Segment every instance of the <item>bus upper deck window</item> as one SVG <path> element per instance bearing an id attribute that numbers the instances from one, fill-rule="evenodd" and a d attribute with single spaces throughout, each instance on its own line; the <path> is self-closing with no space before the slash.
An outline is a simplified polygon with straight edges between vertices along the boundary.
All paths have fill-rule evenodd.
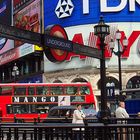
<path id="1" fill-rule="evenodd" d="M 26 87 L 18 86 L 20 87 L 15 87 L 15 90 L 14 95 L 26 95 Z"/>
<path id="2" fill-rule="evenodd" d="M 67 87 L 66 88 L 66 94 L 72 95 L 76 95 L 78 92 L 78 87 L 69 86 Z"/>
<path id="3" fill-rule="evenodd" d="M 44 90 L 43 92 L 44 88 L 43 86 L 38 86 L 36 89 L 36 94 L 39 95 L 43 95 L 43 94 Z"/>
<path id="4" fill-rule="evenodd" d="M 43 93 L 45 95 L 49 95 L 49 88 L 46 86 L 44 86 Z"/>
<path id="5" fill-rule="evenodd" d="M 28 94 L 30 95 L 34 95 L 35 93 L 34 87 L 30 87 L 32 86 L 28 87 Z"/>
<path id="6" fill-rule="evenodd" d="M 36 94 L 39 95 L 45 95 L 49 94 L 49 90 L 47 86 L 38 86 L 36 89 Z"/>
<path id="7" fill-rule="evenodd" d="M 50 93 L 53 95 L 62 95 L 63 93 L 63 87 L 59 86 L 55 86 L 53 87 L 54 86 L 50 87 Z"/>
<path id="8" fill-rule="evenodd" d="M 7 95 L 12 95 L 12 87 L 10 86 L 2 86 L 0 89 L 0 95 L 4 96 Z"/>
<path id="9" fill-rule="evenodd" d="M 82 95 L 89 94 L 90 94 L 90 92 L 89 87 L 85 86 L 81 86 L 83 87 L 80 87 L 80 91 Z"/>

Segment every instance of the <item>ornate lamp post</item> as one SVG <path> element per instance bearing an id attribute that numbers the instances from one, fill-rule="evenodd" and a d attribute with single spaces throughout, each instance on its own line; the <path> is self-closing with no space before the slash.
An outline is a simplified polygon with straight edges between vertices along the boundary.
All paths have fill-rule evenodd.
<path id="1" fill-rule="evenodd" d="M 101 52 L 100 67 L 101 84 L 101 119 L 103 119 L 107 117 L 108 116 L 107 109 L 107 100 L 106 85 L 106 73 L 105 58 L 105 46 L 106 44 L 104 43 L 105 39 L 106 36 L 110 34 L 110 29 L 109 25 L 107 25 L 104 23 L 103 16 L 101 16 L 98 24 L 99 25 L 95 25 L 94 28 L 94 34 L 98 36 L 100 39 L 100 46 Z"/>
<path id="2" fill-rule="evenodd" d="M 111 39 L 110 48 L 111 48 L 113 53 L 118 56 L 118 63 L 119 77 L 119 90 L 121 96 L 122 94 L 121 92 L 122 88 L 122 82 L 121 67 L 121 56 L 125 51 L 128 45 L 128 41 L 126 37 L 124 38 L 122 44 L 124 46 L 123 50 L 120 43 L 121 35 L 120 31 L 118 30 L 116 33 L 116 38 L 118 46 L 118 50 L 116 53 L 114 50 L 114 44 L 112 40 Z"/>
<path id="3" fill-rule="evenodd" d="M 12 74 L 12 76 L 14 77 L 14 81 L 16 84 L 16 79 L 19 74 L 19 69 L 17 65 L 16 66 L 16 62 L 13 67 Z"/>

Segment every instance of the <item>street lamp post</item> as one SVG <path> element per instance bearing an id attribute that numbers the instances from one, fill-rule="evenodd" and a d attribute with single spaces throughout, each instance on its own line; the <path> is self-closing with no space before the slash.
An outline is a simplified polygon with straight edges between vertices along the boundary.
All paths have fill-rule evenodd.
<path id="1" fill-rule="evenodd" d="M 106 44 L 104 43 L 105 39 L 106 36 L 110 34 L 110 29 L 109 25 L 107 25 L 104 23 L 103 16 L 101 16 L 99 21 L 98 25 L 95 25 L 94 28 L 94 34 L 98 36 L 100 39 L 100 44 L 101 54 L 100 65 L 100 69 L 101 85 L 101 110 L 100 114 L 101 120 L 107 117 L 108 116 L 107 109 L 107 99 L 106 84 L 106 73 L 105 58 L 105 46 Z"/>
<path id="2" fill-rule="evenodd" d="M 118 51 L 116 53 L 114 50 L 113 40 L 111 40 L 110 47 L 113 53 L 118 56 L 118 63 L 119 77 L 119 87 L 120 97 L 122 94 L 121 92 L 122 88 L 122 82 L 121 67 L 121 56 L 125 51 L 128 45 L 128 41 L 125 36 L 125 39 L 124 37 L 122 44 L 124 46 L 123 50 L 120 43 L 121 35 L 120 31 L 118 30 L 116 33 L 116 38 L 118 47 Z"/>
<path id="3" fill-rule="evenodd" d="M 15 63 L 12 70 L 12 76 L 14 77 L 14 81 L 16 84 L 16 79 L 19 74 L 19 69 L 17 65 L 15 64 L 17 63 Z"/>

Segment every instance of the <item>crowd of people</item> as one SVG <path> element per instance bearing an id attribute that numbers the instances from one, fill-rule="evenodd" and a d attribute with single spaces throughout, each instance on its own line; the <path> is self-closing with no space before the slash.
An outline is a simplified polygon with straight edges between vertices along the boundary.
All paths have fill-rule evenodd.
<path id="1" fill-rule="evenodd" d="M 80 137 L 82 137 L 81 132 L 82 130 L 84 133 L 85 127 L 78 127 L 80 123 L 85 125 L 85 121 L 88 113 L 86 112 L 85 111 L 85 110 L 89 112 L 87 108 L 84 106 L 83 108 L 81 104 L 77 104 L 73 113 L 71 113 L 72 119 L 72 123 L 74 124 L 78 124 L 78 125 L 74 125 L 76 126 L 72 129 L 74 134 L 75 140 L 79 140 L 83 139 Z M 128 113 L 125 108 L 125 103 L 124 101 L 120 101 L 118 104 L 118 105 L 114 113 L 115 114 L 116 122 L 119 124 L 129 123 L 129 119 L 128 118 L 130 117 Z M 123 140 L 127 140 L 127 129 L 125 128 L 121 128 L 117 129 L 117 140 L 121 139 Z M 110 108 L 110 104 L 108 102 L 107 105 L 106 111 L 108 118 L 106 118 L 111 120 L 110 118 L 115 116 L 113 115 L 112 117 L 112 113 Z M 64 106 L 66 103 L 66 97 L 63 97 L 60 101 L 60 106 Z M 99 111 L 96 113 L 96 117 L 98 121 L 100 121 L 100 117 L 102 117 L 101 111 Z M 89 110 L 91 111 L 91 107 Z M 79 130 L 80 132 L 80 133 L 78 132 Z M 140 117 L 140 112 L 139 115 Z M 66 114 L 67 116 L 67 113 Z"/>
<path id="2" fill-rule="evenodd" d="M 82 105 L 78 104 L 76 107 L 75 112 L 74 110 L 72 122 L 74 124 L 84 124 L 84 120 L 86 116 L 83 111 L 82 109 Z M 124 118 L 129 118 L 129 114 L 127 112 L 125 108 L 125 102 L 121 101 L 120 101 L 117 108 L 116 107 L 115 113 L 115 117 L 119 120 L 120 118 L 120 120 Z M 81 138 L 79 137 L 79 133 L 76 132 L 80 130 L 81 132 L 80 128 L 73 128 L 74 131 L 76 135 L 75 136 L 75 140 L 80 140 Z M 125 133 L 126 129 L 125 128 L 121 130 L 124 134 L 120 136 L 118 136 L 118 140 L 119 140 L 119 138 L 123 137 L 123 140 L 126 140 L 127 139 Z M 108 117 L 111 117 L 111 112 L 109 104 L 107 104 L 107 109 Z M 100 112 L 101 114 L 100 110 L 97 114 L 97 118 L 101 117 L 100 116 Z M 120 123 L 125 123 L 127 122 L 119 121 L 117 122 Z M 80 136 L 82 136 L 81 134 Z"/>

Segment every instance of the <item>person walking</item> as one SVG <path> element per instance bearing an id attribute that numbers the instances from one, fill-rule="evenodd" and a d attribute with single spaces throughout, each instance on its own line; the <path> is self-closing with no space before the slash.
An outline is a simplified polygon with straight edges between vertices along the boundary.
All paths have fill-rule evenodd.
<path id="1" fill-rule="evenodd" d="M 116 118 L 129 118 L 129 114 L 127 112 L 125 108 L 125 103 L 121 101 L 120 100 L 118 108 L 116 110 L 115 115 L 116 113 Z"/>
<path id="2" fill-rule="evenodd" d="M 129 118 L 129 114 L 127 112 L 125 108 L 125 102 L 121 101 L 120 100 L 119 105 L 115 112 L 116 116 L 116 118 L 121 119 Z M 120 139 L 123 140 L 127 140 L 127 139 L 126 135 L 127 137 L 126 130 L 125 128 L 120 128 L 118 131 L 119 135 L 118 136 L 118 140 Z M 119 120 L 118 123 L 127 123 L 127 121 L 125 120 Z"/>
<path id="3" fill-rule="evenodd" d="M 74 110 L 72 122 L 74 124 L 84 124 L 84 120 L 86 116 L 85 115 L 82 109 L 82 107 L 79 103 L 76 107 L 76 110 Z M 82 133 L 83 129 L 77 128 L 73 128 L 74 132 L 74 139 L 77 140 L 82 140 L 83 138 L 83 134 Z"/>

